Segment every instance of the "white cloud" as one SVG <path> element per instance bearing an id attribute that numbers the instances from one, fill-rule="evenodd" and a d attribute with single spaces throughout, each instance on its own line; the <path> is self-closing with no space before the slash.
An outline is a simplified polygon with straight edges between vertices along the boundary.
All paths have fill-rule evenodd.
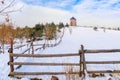
<path id="1" fill-rule="evenodd" d="M 66 0 L 59 3 L 59 1 L 57 2 L 53 2 L 53 1 L 50 3 L 51 2 L 45 3 L 50 5 L 47 5 L 47 7 L 44 6 L 44 7 L 37 5 L 36 6 L 34 5 L 25 4 L 25 3 L 17 1 L 20 3 L 15 7 L 18 7 L 22 5 L 24 5 L 22 12 L 18 12 L 11 15 L 12 21 L 16 23 L 19 26 L 25 26 L 27 25 L 32 27 L 33 26 L 38 23 L 54 22 L 57 23 L 62 22 L 66 23 L 69 22 L 70 17 L 75 16 L 76 20 L 77 18 L 77 24 L 79 25 L 94 26 L 98 26 L 115 27 L 120 27 L 120 22 L 119 24 L 120 18 L 120 9 L 117 7 L 113 7 L 112 5 L 117 3 L 120 1 L 116 0 L 102 0 L 98 2 L 97 0 L 84 0 L 78 4 L 74 6 L 73 5 L 73 9 L 67 11 L 60 9 L 56 8 L 52 8 L 58 5 L 63 7 L 69 4 L 66 3 L 72 4 L 72 2 L 73 0 L 70 1 Z M 48 7 L 49 6 L 51 7 Z"/>
<path id="2" fill-rule="evenodd" d="M 100 2 L 93 0 L 84 0 L 82 3 L 75 6 L 74 7 L 74 11 L 76 11 L 75 13 L 78 17 L 79 15 L 78 21 L 80 21 L 80 23 L 78 24 L 83 25 L 91 25 L 96 26 L 94 25 L 98 26 L 96 25 L 100 26 L 113 27 L 120 27 L 119 20 L 120 22 L 120 9 L 118 8 L 111 7 L 113 6 L 111 5 L 118 2 L 118 0 L 109 0 L 111 1 L 102 0 L 102 2 Z"/>
<path id="3" fill-rule="evenodd" d="M 24 4 L 24 9 L 23 7 L 22 12 L 13 13 L 15 14 L 13 15 L 12 13 L 11 17 L 13 18 L 13 22 L 14 22 L 19 25 L 22 26 L 28 25 L 29 26 L 33 26 L 38 23 L 54 22 L 57 23 L 62 22 L 66 22 L 64 23 L 68 22 L 68 21 L 70 17 L 70 13 L 66 11 L 60 10 L 49 8 L 38 6 L 28 5 Z"/>

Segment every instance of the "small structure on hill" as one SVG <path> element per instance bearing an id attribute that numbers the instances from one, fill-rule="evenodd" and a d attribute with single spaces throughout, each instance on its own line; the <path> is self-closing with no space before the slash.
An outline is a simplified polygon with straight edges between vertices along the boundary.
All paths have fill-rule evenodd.
<path id="1" fill-rule="evenodd" d="M 70 26 L 76 26 L 77 25 L 76 18 L 72 17 L 70 19 Z"/>

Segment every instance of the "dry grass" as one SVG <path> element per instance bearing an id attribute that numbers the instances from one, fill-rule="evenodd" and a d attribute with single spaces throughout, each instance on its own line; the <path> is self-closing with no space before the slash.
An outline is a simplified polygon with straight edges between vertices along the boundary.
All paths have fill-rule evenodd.
<path id="1" fill-rule="evenodd" d="M 64 68 L 64 69 L 66 73 L 65 78 L 66 76 L 66 80 L 79 80 L 79 74 L 69 74 L 72 72 L 77 72 L 78 69 L 73 67 L 74 66 L 69 65 L 65 67 Z"/>
<path id="2" fill-rule="evenodd" d="M 120 73 L 116 73 L 118 74 L 112 74 L 113 78 L 115 78 L 115 80 L 120 80 Z"/>
<path id="3" fill-rule="evenodd" d="M 120 73 L 113 73 L 112 76 L 115 80 L 120 80 Z M 112 68 L 115 70 L 119 70 L 119 67 L 120 65 L 116 65 Z"/>

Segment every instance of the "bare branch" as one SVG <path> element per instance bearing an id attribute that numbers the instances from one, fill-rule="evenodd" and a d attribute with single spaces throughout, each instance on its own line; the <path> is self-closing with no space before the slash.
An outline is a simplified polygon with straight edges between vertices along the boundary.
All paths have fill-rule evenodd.
<path id="1" fill-rule="evenodd" d="M 21 10 L 23 6 L 15 10 L 11 8 L 15 6 L 15 0 L 13 0 L 4 7 L 0 10 L 0 15 L 5 15 L 9 13 L 16 12 Z M 4 6 L 5 2 L 5 0 L 3 0 L 1 1 L 2 5 L 0 6 Z M 12 10 L 9 10 L 10 9 Z"/>
<path id="2" fill-rule="evenodd" d="M 4 12 L 6 9 L 10 8 L 12 4 L 13 4 L 15 0 L 13 0 L 13 1 L 9 3 L 6 7 L 1 10 L 0 9 L 0 13 Z"/>

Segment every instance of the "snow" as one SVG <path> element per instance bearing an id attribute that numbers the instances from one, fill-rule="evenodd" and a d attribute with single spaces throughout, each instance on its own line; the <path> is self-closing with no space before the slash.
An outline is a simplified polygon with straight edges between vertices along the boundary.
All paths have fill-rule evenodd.
<path id="1" fill-rule="evenodd" d="M 33 53 L 38 54 L 57 54 L 72 53 L 70 54 L 78 53 L 79 49 L 80 49 L 80 45 L 84 45 L 85 49 L 120 49 L 120 45 L 119 43 L 120 39 L 119 34 L 120 36 L 120 31 L 108 30 L 104 31 L 103 29 L 99 29 L 96 31 L 93 30 L 93 28 L 88 28 L 78 27 L 72 26 L 74 27 L 65 28 L 65 32 L 61 43 L 55 47 L 50 47 L 43 50 L 38 50 Z M 59 57 L 61 58 L 44 58 L 40 59 L 38 58 L 16 58 L 15 61 L 28 62 L 49 62 L 62 63 L 66 62 L 75 63 L 79 63 L 79 57 L 66 57 L 68 58 L 62 57 L 63 58 Z M 10 71 L 9 65 L 7 64 L 9 60 L 9 54 L 7 51 L 9 47 L 6 45 L 5 53 L 4 54 L 0 54 L 0 80 L 15 80 L 17 79 L 8 77 L 8 75 Z M 28 71 L 39 72 L 46 72 L 51 71 L 51 72 L 65 71 L 65 67 L 60 66 L 56 67 L 52 66 L 47 66 L 49 67 L 44 66 L 38 67 L 40 66 L 23 66 L 19 69 L 15 70 L 16 71 L 25 71 L 30 72 Z M 85 56 L 87 61 L 100 61 L 102 60 L 107 61 L 111 60 L 118 61 L 120 60 L 120 54 L 118 53 L 113 53 L 107 54 L 102 53 L 98 54 L 86 54 Z M 99 70 L 103 69 L 104 70 L 108 69 L 112 70 L 119 69 L 120 71 L 120 65 L 110 64 L 105 65 L 101 64 L 97 65 L 87 65 L 87 69 L 90 70 Z M 92 78 L 87 76 L 86 79 L 87 80 L 109 80 L 107 79 L 111 76 L 108 75 L 104 77 L 102 77 Z M 15 49 L 14 52 L 15 53 L 21 53 L 25 51 L 30 45 L 27 45 L 19 49 Z M 35 76 L 38 77 L 42 78 L 45 80 L 50 80 L 50 77 L 52 76 Z M 29 80 L 30 77 L 34 77 L 32 76 L 23 76 L 22 80 Z M 57 76 L 61 79 L 59 80 L 65 80 L 65 76 Z M 38 41 L 33 43 L 35 44 L 39 43 L 40 44 L 45 42 L 43 41 Z M 13 46 L 15 47 L 21 45 L 17 43 Z M 29 44 L 25 42 L 24 40 L 22 44 Z M 38 47 L 39 46 L 35 46 L 34 49 L 37 49 Z M 72 67 L 78 69 L 79 71 L 79 67 Z M 51 43 L 54 41 L 50 41 Z M 27 51 L 26 53 L 28 53 Z M 17 67 L 16 65 L 15 67 Z"/>

